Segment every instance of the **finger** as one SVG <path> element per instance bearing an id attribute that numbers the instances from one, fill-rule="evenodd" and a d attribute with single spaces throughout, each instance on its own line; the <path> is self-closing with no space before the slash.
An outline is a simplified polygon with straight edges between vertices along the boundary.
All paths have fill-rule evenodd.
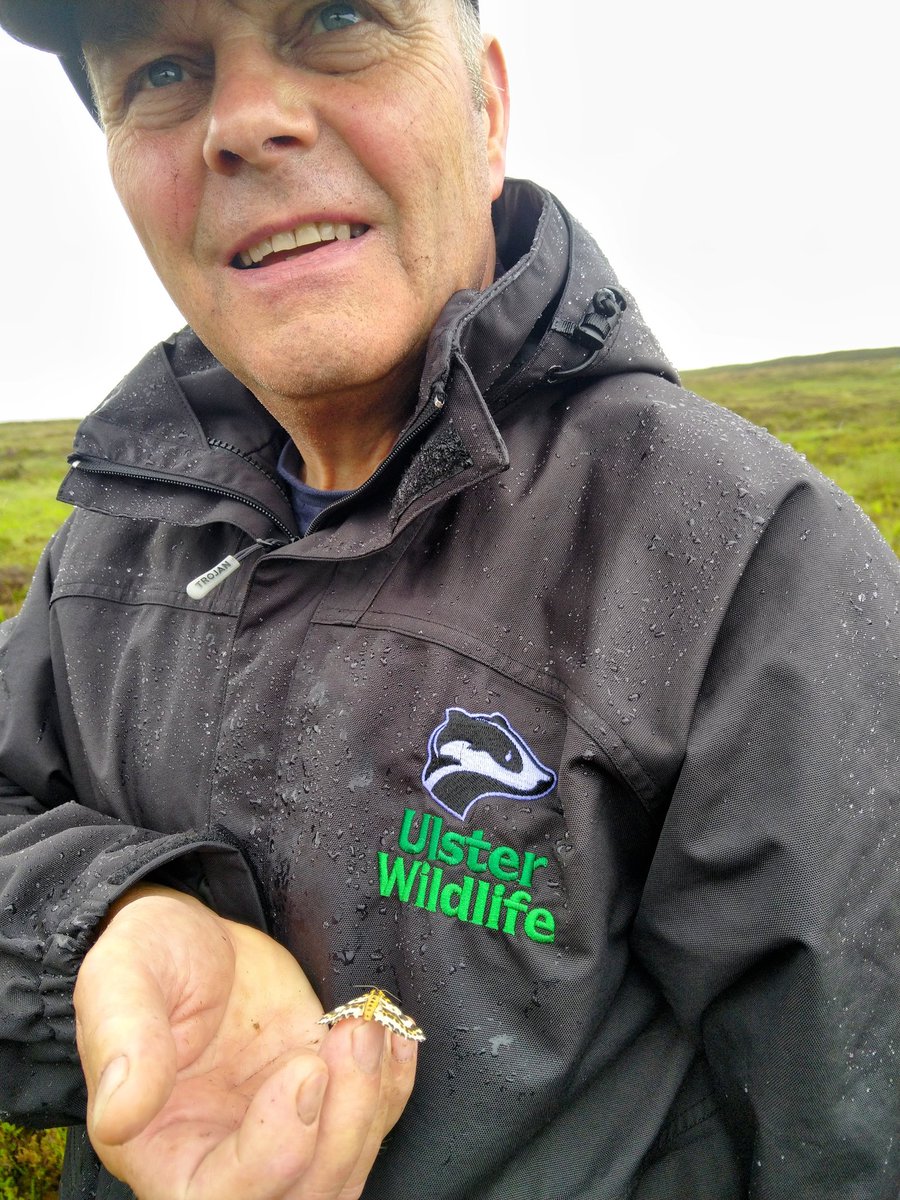
<path id="1" fill-rule="evenodd" d="M 223 1196 L 239 1197 L 243 1200 L 282 1200 L 305 1174 L 315 1154 L 322 1106 L 328 1083 L 328 1068 L 317 1054 L 305 1053 L 276 1072 L 259 1088 L 236 1131 L 226 1137 L 197 1164 L 183 1193 L 185 1200 L 222 1200 Z M 139 1180 L 130 1180 L 140 1195 L 154 1198 L 154 1182 L 151 1178 L 142 1190 Z M 171 1200 L 170 1192 L 159 1193 L 159 1200 Z"/>
<path id="2" fill-rule="evenodd" d="M 166 1001 L 154 976 L 140 965 L 107 951 L 99 941 L 80 968 L 75 990 L 76 1038 L 89 1093 L 88 1124 L 92 1140 L 113 1145 L 119 1145 L 142 1131 L 163 1106 L 173 1090 L 176 1074 L 176 1049 L 170 1027 Z"/>
<path id="3" fill-rule="evenodd" d="M 410 1098 L 415 1080 L 418 1052 L 418 1045 L 415 1041 L 392 1032 L 389 1036 L 389 1051 L 385 1055 L 382 1086 L 382 1099 L 384 1106 L 385 1133 L 389 1132 L 399 1119 Z"/>
<path id="4" fill-rule="evenodd" d="M 417 1061 L 417 1043 L 394 1033 L 387 1033 L 385 1040 L 385 1051 L 383 1059 L 381 1091 L 377 1113 L 355 1165 L 344 1185 L 340 1199 L 360 1196 L 384 1139 L 399 1119 L 412 1093 Z"/>
<path id="5" fill-rule="evenodd" d="M 346 1193 L 348 1182 L 356 1174 L 361 1157 L 374 1138 L 380 1144 L 382 1078 L 385 1043 L 385 1029 L 375 1021 L 346 1020 L 331 1028 L 319 1053 L 328 1066 L 329 1081 L 322 1109 L 314 1158 L 303 1177 L 302 1188 L 288 1194 L 287 1200 L 301 1200 L 308 1196 L 338 1197 Z"/>

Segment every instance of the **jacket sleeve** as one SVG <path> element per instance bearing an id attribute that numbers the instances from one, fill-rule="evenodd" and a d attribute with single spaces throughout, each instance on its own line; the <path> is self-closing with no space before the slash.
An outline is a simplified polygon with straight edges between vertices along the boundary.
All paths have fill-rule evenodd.
<path id="1" fill-rule="evenodd" d="M 659 840 L 634 930 L 634 948 L 661 985 L 679 1020 L 696 1035 L 709 1062 L 723 1112 L 744 1154 L 751 1197 L 764 1200 L 897 1200 L 900 1130 L 897 835 L 900 627 L 898 562 L 848 500 L 843 512 L 826 491 L 804 483 L 787 498 L 770 522 L 727 609 L 696 705 L 685 758 Z"/>
<path id="2" fill-rule="evenodd" d="M 265 928 L 264 919 L 248 867 L 235 848 L 194 833 L 163 834 L 122 824 L 81 804 L 73 786 L 59 730 L 49 638 L 50 552 L 47 548 L 21 614 L 0 626 L 0 1113 L 20 1123 L 35 1126 L 83 1122 L 86 1096 L 75 1043 L 72 996 L 77 970 L 98 925 L 112 901 L 147 876 L 198 895 L 225 915 Z"/>

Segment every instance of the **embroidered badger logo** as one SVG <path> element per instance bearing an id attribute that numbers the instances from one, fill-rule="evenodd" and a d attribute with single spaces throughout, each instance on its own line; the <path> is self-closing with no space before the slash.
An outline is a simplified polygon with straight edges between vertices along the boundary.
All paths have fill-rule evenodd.
<path id="1" fill-rule="evenodd" d="M 491 796 L 522 800 L 543 798 L 556 787 L 557 775 L 539 760 L 501 713 L 473 714 L 452 706 L 446 710 L 445 719 L 432 733 L 428 746 L 429 756 L 422 775 L 423 785 L 439 806 L 463 821 L 477 802 Z"/>

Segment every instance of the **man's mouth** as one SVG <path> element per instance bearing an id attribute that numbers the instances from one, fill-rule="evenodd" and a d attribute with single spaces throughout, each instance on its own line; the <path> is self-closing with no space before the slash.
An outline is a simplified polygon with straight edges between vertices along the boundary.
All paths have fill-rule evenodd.
<path id="1" fill-rule="evenodd" d="M 361 237 L 370 228 L 363 224 L 318 222 L 301 224 L 292 230 L 283 231 L 266 238 L 235 255 L 231 265 L 239 269 L 251 269 L 267 266 L 273 263 L 313 252 L 322 245 L 336 241 L 346 241 Z"/>

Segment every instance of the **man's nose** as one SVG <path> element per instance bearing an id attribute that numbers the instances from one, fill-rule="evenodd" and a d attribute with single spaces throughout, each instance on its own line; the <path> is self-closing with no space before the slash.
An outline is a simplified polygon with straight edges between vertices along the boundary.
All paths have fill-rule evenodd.
<path id="1" fill-rule="evenodd" d="M 209 168 L 218 173 L 232 175 L 245 164 L 261 169 L 276 168 L 287 151 L 312 148 L 318 137 L 318 120 L 300 72 L 271 53 L 266 46 L 254 41 L 243 41 L 223 50 L 217 58 L 208 124 L 203 150 L 204 158 Z"/>

